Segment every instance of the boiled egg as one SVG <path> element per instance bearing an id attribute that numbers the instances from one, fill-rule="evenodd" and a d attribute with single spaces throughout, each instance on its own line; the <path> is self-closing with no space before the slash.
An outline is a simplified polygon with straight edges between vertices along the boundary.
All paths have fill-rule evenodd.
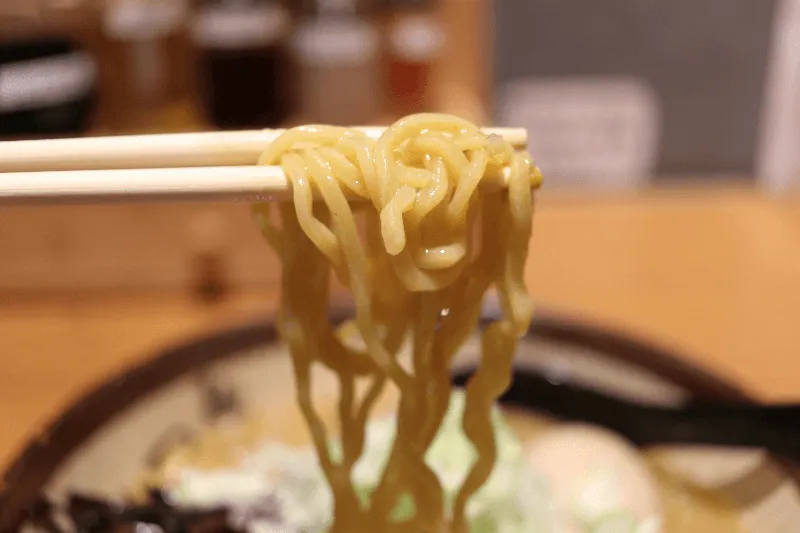
<path id="1" fill-rule="evenodd" d="M 531 466 L 547 477 L 555 509 L 561 523 L 569 533 L 589 531 L 593 533 L 661 533 L 663 520 L 659 494 L 655 480 L 636 448 L 630 443 L 613 432 L 589 424 L 565 424 L 551 429 L 526 444 L 524 453 Z"/>

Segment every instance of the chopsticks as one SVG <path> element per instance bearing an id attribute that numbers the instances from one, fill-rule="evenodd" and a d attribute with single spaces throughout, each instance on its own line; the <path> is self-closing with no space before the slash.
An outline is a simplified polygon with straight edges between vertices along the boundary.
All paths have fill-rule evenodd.
<path id="1" fill-rule="evenodd" d="M 274 166 L 252 166 L 190 167 L 151 169 L 129 169 L 0 173 L 0 204 L 61 203 L 127 201 L 178 201 L 191 200 L 236 201 L 269 201 L 290 199 L 292 188 L 281 168 Z M 506 187 L 509 176 L 508 168 L 501 173 L 484 176 L 480 186 L 500 188 Z M 344 188 L 345 193 L 350 199 L 358 200 L 364 199 Z"/>
<path id="2" fill-rule="evenodd" d="M 216 132 L 95 137 L 68 139 L 10 141 L 0 142 L 0 173 L 37 171 L 192 167 L 254 165 L 265 148 L 286 131 L 281 129 L 266 129 L 229 132 Z M 524 148 L 527 144 L 527 131 L 522 128 L 488 128 L 486 132 L 500 135 L 517 148 Z M 378 138 L 386 129 L 379 127 L 360 127 L 369 137 Z"/>
<path id="3" fill-rule="evenodd" d="M 90 201 L 139 200 L 268 200 L 287 197 L 292 189 L 280 167 L 255 165 L 259 156 L 268 144 L 275 140 L 284 130 L 253 130 L 247 131 L 100 137 L 90 138 L 0 142 L 0 202 L 7 204 Z M 519 128 L 490 128 L 485 132 L 501 135 L 518 149 L 527 144 L 527 131 Z M 361 129 L 376 139 L 385 128 L 367 127 Z M 495 185 L 503 186 L 504 175 L 488 180 Z"/>
<path id="4" fill-rule="evenodd" d="M 291 188 L 282 170 L 275 166 L 252 166 L 190 167 L 143 169 L 83 170 L 0 173 L 0 204 L 31 203 L 135 201 L 234 200 L 244 201 L 269 200 L 288 197 Z"/>

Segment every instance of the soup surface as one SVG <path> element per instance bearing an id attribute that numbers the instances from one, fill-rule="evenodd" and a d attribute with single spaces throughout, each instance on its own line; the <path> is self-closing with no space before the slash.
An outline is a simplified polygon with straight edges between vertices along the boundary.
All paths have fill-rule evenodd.
<path id="1" fill-rule="evenodd" d="M 602 493 L 591 498 L 592 516 L 610 516 L 608 523 L 586 523 L 584 514 L 570 502 L 560 501 L 549 487 L 555 481 L 525 461 L 525 446 L 538 440 L 560 425 L 546 417 L 519 410 L 505 409 L 495 415 L 499 454 L 498 464 L 488 485 L 474 497 L 470 519 L 472 532 L 581 533 L 743 533 L 736 510 L 720 496 L 695 488 L 657 467 L 655 460 L 646 453 L 641 456 L 650 471 L 663 516 L 635 516 L 635 510 L 627 509 L 618 494 L 624 493 L 626 481 L 612 476 L 599 482 L 592 472 L 576 473 L 564 458 L 563 472 L 577 493 L 591 494 L 600 487 Z M 284 483 L 286 491 L 279 496 L 296 531 L 324 532 L 331 505 L 313 453 L 309 447 L 309 432 L 291 404 L 282 413 L 226 420 L 197 436 L 190 443 L 173 449 L 166 454 L 158 468 L 145 474 L 143 482 L 136 487 L 136 494 L 142 495 L 145 487 L 166 488 L 174 500 L 188 504 L 223 503 L 234 506 L 269 495 L 276 483 Z M 459 413 L 453 412 L 427 457 L 445 487 L 456 487 L 472 458 L 459 429 L 450 433 L 446 428 L 458 426 Z M 366 457 L 353 473 L 359 478 L 366 499 L 375 482 L 393 435 L 393 420 L 379 414 L 369 427 Z M 388 411 L 395 395 L 387 394 L 380 403 L 378 411 Z M 319 405 L 321 411 L 334 421 L 333 402 Z M 257 472 L 272 471 L 269 482 L 263 485 Z M 413 509 L 398 509 L 397 513 L 413 513 Z M 504 521 L 503 516 L 518 517 Z M 453 404 L 460 402 L 456 393 Z M 531 515 L 524 519 L 517 515 Z"/>

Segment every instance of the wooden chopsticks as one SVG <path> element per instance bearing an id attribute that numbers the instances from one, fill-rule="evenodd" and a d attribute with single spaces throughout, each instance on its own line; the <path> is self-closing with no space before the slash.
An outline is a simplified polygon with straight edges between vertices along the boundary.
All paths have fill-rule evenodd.
<path id="1" fill-rule="evenodd" d="M 128 201 L 238 200 L 243 201 L 268 200 L 288 197 L 291 189 L 284 174 L 278 166 L 247 166 L 150 168 L 145 169 L 79 170 L 0 173 L 0 203 L 8 204 L 21 203 L 95 202 Z"/>
<path id="2" fill-rule="evenodd" d="M 265 148 L 286 130 L 277 129 L 217 132 L 96 137 L 69 139 L 8 141 L 0 143 L 0 172 L 21 172 L 36 171 L 190 167 L 254 165 Z M 499 134 L 516 147 L 521 148 L 527 146 L 527 131 L 521 128 L 489 128 L 486 133 Z M 385 129 L 380 127 L 363 127 L 359 128 L 373 138 L 379 137 Z"/>
<path id="3" fill-rule="evenodd" d="M 249 131 L 100 137 L 90 138 L 0 142 L 0 201 L 5 203 L 32 202 L 134 200 L 180 200 L 191 199 L 248 200 L 284 197 L 291 190 L 280 167 L 255 166 L 259 154 L 285 130 L 253 130 Z M 517 148 L 527 144 L 527 131 L 519 128 L 491 128 L 487 132 L 501 135 Z M 361 129 L 376 139 L 385 128 L 367 127 Z"/>
<path id="4" fill-rule="evenodd" d="M 55 171 L 0 173 L 0 204 L 61 203 L 127 201 L 182 201 L 186 200 L 241 201 L 262 201 L 283 200 L 291 197 L 291 187 L 282 170 L 275 166 L 248 166 L 160 168 L 162 169 L 128 169 L 73 171 Z M 506 187 L 509 177 L 509 168 L 494 175 L 485 176 L 480 185 L 490 187 Z M 356 200 L 361 198 L 345 189 L 345 194 Z"/>

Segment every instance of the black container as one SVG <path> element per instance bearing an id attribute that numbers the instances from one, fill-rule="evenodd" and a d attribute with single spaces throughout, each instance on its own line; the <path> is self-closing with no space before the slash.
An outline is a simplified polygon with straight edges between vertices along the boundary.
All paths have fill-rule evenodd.
<path id="1" fill-rule="evenodd" d="M 0 136 L 8 138 L 72 135 L 80 134 L 89 128 L 91 118 L 97 102 L 97 67 L 93 58 L 68 38 L 36 36 L 4 41 L 0 39 Z"/>
<path id="2" fill-rule="evenodd" d="M 289 117 L 290 97 L 289 61 L 286 46 L 286 37 L 289 27 L 289 14 L 278 2 L 259 0 L 232 1 L 218 0 L 205 2 L 198 7 L 192 26 L 192 40 L 197 54 L 200 97 L 207 119 L 216 126 L 223 129 L 278 126 Z"/>

